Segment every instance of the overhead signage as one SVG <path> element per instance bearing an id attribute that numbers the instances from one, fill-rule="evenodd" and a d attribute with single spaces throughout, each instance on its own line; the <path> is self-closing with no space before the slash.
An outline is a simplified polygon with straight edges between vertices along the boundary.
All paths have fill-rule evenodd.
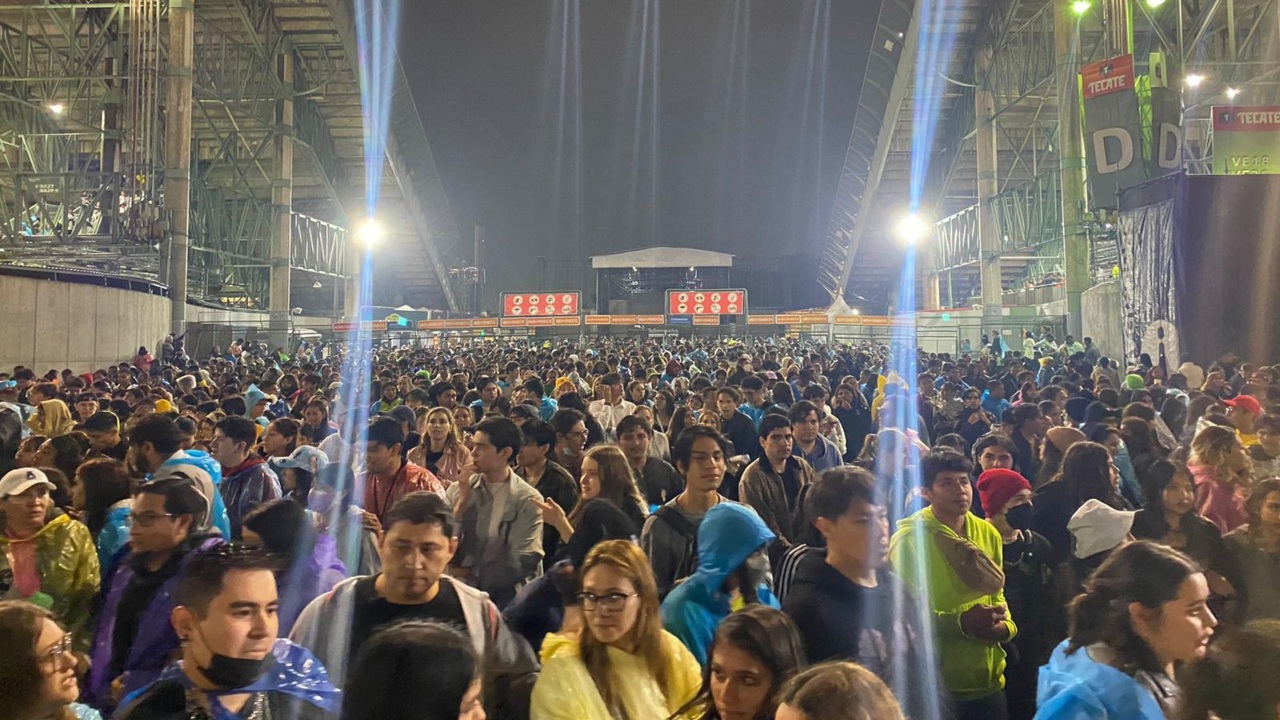
<path id="1" fill-rule="evenodd" d="M 581 292 L 557 292 L 555 293 L 504 293 L 502 297 L 502 317 L 553 317 L 576 316 L 580 313 Z"/>
<path id="2" fill-rule="evenodd" d="M 482 318 L 474 318 L 472 321 L 472 329 L 491 329 L 499 327 L 499 323 L 498 318 L 490 317 L 486 317 Z"/>
<path id="3" fill-rule="evenodd" d="M 602 326 L 611 324 L 611 315 L 587 315 L 585 318 L 585 324 L 589 326 Z"/>
<path id="4" fill-rule="evenodd" d="M 644 325 L 666 325 L 666 316 L 659 314 L 651 314 L 649 315 L 641 315 L 637 316 L 637 324 Z"/>
<path id="5" fill-rule="evenodd" d="M 358 330 L 365 332 L 384 332 L 387 328 L 387 321 L 367 321 L 365 322 L 339 322 L 333 323 L 332 328 L 333 332 L 338 333 L 346 333 Z"/>
<path id="6" fill-rule="evenodd" d="M 776 323 L 775 315 L 769 314 L 754 314 L 752 315 L 748 315 L 747 321 L 749 325 L 772 325 Z"/>
<path id="7" fill-rule="evenodd" d="M 709 325 L 713 325 L 717 326 L 721 324 L 720 315 L 693 315 L 693 325 L 700 325 L 704 326 Z"/>
<path id="8" fill-rule="evenodd" d="M 819 324 L 828 324 L 828 316 L 824 313 L 802 313 L 802 323 Z"/>
<path id="9" fill-rule="evenodd" d="M 745 313 L 747 306 L 747 294 L 745 289 L 728 289 L 724 290 L 667 290 L 667 315 L 736 315 Z"/>
<path id="10" fill-rule="evenodd" d="M 803 315 L 798 313 L 788 313 L 784 314 L 776 314 L 776 323 L 781 325 L 798 324 L 802 323 Z"/>
<path id="11" fill-rule="evenodd" d="M 1133 55 L 1124 55 L 1086 65 L 1080 70 L 1084 96 L 1084 123 L 1090 196 L 1095 208 L 1118 209 L 1120 190 L 1140 184 L 1146 180 L 1146 170 L 1141 160 L 1142 124 L 1135 84 L 1135 71 Z"/>
<path id="12" fill-rule="evenodd" d="M 1213 174 L 1219 175 L 1280 174 L 1280 106 L 1216 106 L 1212 108 L 1213 122 Z"/>

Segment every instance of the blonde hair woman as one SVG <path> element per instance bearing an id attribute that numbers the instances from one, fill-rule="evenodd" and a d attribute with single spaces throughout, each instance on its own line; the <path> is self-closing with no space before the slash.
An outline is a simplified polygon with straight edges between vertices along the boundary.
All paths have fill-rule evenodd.
<path id="1" fill-rule="evenodd" d="M 598 445 L 588 450 L 584 456 L 579 484 L 581 493 L 575 506 L 568 514 L 549 496 L 544 503 L 535 501 L 542 513 L 544 524 L 557 528 L 563 542 L 568 542 L 588 503 L 598 497 L 611 502 L 639 527 L 643 527 L 648 514 L 646 503 L 637 486 L 633 472 L 623 453 L 618 447 L 610 445 Z"/>
<path id="2" fill-rule="evenodd" d="M 1223 536 L 1248 522 L 1245 501 L 1252 470 L 1252 464 L 1234 429 L 1216 425 L 1206 425 L 1193 439 L 1187 465 L 1196 482 L 1196 511 L 1217 526 Z"/>
<path id="3" fill-rule="evenodd" d="M 450 484 L 459 481 L 462 469 L 471 463 L 471 451 L 462 443 L 452 414 L 447 408 L 435 407 L 427 411 L 422 420 L 420 427 L 422 439 L 418 446 L 408 452 L 409 462 L 426 468 Z"/>
<path id="4" fill-rule="evenodd" d="M 624 539 L 600 542 L 588 555 L 582 567 L 582 589 L 577 598 L 585 619 L 585 627 L 568 635 L 548 634 L 541 652 L 543 668 L 533 690 L 531 716 L 543 720 L 596 720 L 668 718 L 698 694 L 702 678 L 697 660 L 677 638 L 662 629 L 656 583 L 649 561 L 638 545 Z"/>

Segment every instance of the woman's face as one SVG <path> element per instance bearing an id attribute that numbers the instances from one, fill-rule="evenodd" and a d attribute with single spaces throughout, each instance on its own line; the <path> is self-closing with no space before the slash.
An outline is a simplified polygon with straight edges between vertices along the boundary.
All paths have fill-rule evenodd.
<path id="1" fill-rule="evenodd" d="M 595 639 L 603 644 L 615 646 L 628 652 L 633 651 L 633 635 L 638 621 L 641 604 L 635 584 L 621 569 L 611 565 L 597 565 L 589 570 L 583 578 L 583 593 L 595 598 L 594 602 L 589 600 L 582 603 L 587 626 Z"/>
<path id="2" fill-rule="evenodd" d="M 469 407 L 459 406 L 453 409 L 453 415 L 455 423 L 462 427 L 469 427 L 472 423 L 472 412 Z"/>
<path id="3" fill-rule="evenodd" d="M 266 454 L 270 457 L 281 457 L 289 454 L 289 440 L 275 428 L 270 428 L 263 433 L 262 440 L 262 444 Z"/>
<path id="4" fill-rule="evenodd" d="M 429 438 L 435 442 L 443 442 L 447 437 L 451 429 L 451 421 L 449 416 L 441 412 L 434 412 L 427 417 L 426 424 L 426 432 Z"/>
<path id="5" fill-rule="evenodd" d="M 70 636 L 55 622 L 47 618 L 42 621 L 43 625 L 35 649 L 39 669 L 44 679 L 41 695 L 41 705 L 51 712 L 76 701 L 80 695 L 76 673 L 77 663 L 70 640 Z"/>
<path id="6" fill-rule="evenodd" d="M 32 467 L 37 466 L 37 458 L 41 445 L 26 441 L 24 441 L 15 455 L 16 467 Z"/>
<path id="7" fill-rule="evenodd" d="M 1197 573 L 1184 580 L 1176 597 L 1165 603 L 1155 613 L 1140 606 L 1131 606 L 1131 613 L 1136 613 L 1135 630 L 1151 647 L 1159 661 L 1164 665 L 1202 658 L 1218 622 L 1207 604 L 1209 593 L 1207 581 L 1202 573 Z"/>
<path id="8" fill-rule="evenodd" d="M 599 496 L 601 488 L 599 465 L 593 458 L 583 458 L 581 480 L 580 479 L 581 497 L 583 501 L 589 500 Z"/>
<path id="9" fill-rule="evenodd" d="M 1273 491 L 1267 494 L 1261 506 L 1259 519 L 1261 520 L 1262 524 L 1272 529 L 1280 529 L 1280 492 Z"/>
<path id="10" fill-rule="evenodd" d="M 719 717 L 725 720 L 754 720 L 768 701 L 773 682 L 773 676 L 769 669 L 753 655 L 729 643 L 718 643 L 712 655 L 710 665 L 710 689 Z"/>
<path id="11" fill-rule="evenodd" d="M 37 465 L 41 467 L 55 467 L 54 463 L 56 458 L 56 451 L 50 440 L 45 442 L 40 445 L 35 458 Z"/>
<path id="12" fill-rule="evenodd" d="M 280 481 L 282 489 L 286 492 L 291 492 L 296 489 L 298 485 L 297 480 L 297 468 L 283 468 L 280 474 Z"/>
<path id="13" fill-rule="evenodd" d="M 1179 473 L 1174 475 L 1168 486 L 1164 490 L 1162 494 L 1162 504 L 1165 512 L 1181 517 L 1194 509 L 1195 493 L 1194 485 L 1191 477 L 1183 473 Z"/>
<path id="14" fill-rule="evenodd" d="M 319 408 L 312 406 L 305 409 L 303 413 L 303 421 L 309 426 L 314 427 L 318 427 L 324 422 L 324 414 Z"/>
<path id="15" fill-rule="evenodd" d="M 71 493 L 72 507 L 76 510 L 84 510 L 86 503 L 86 495 L 84 481 L 83 477 L 77 473 L 72 482 Z"/>

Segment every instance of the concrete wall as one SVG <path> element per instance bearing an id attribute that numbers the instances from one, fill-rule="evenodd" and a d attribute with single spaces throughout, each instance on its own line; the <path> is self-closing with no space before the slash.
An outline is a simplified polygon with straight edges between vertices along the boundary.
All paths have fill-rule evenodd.
<path id="1" fill-rule="evenodd" d="M 1123 329 L 1123 305 L 1121 288 L 1119 281 L 1110 281 L 1091 288 L 1082 294 L 1082 326 L 1084 336 L 1092 337 L 1102 354 L 1108 357 L 1120 359 L 1127 357 Z"/>
<path id="2" fill-rule="evenodd" d="M 0 275 L 0 306 L 6 309 L 5 320 L 0 326 L 0 367 L 9 370 L 15 365 L 24 365 L 41 374 L 47 370 L 69 368 L 77 372 L 84 372 L 132 358 L 140 345 L 156 352 L 168 330 L 169 304 L 166 298 L 145 293 L 88 285 Z"/>
<path id="3" fill-rule="evenodd" d="M 51 369 L 69 368 L 78 373 L 89 372 L 108 365 L 131 360 L 140 346 L 145 346 L 156 356 L 169 329 L 170 308 L 168 298 L 147 293 L 91 285 L 0 275 L 0 307 L 6 310 L 0 325 L 0 369 L 10 371 L 16 364 L 31 368 L 39 375 Z M 245 328 L 268 326 L 267 313 L 214 309 L 188 305 L 188 318 L 193 322 L 227 324 L 243 334 Z M 328 327 L 331 319 L 300 316 L 292 319 L 297 327 Z"/>

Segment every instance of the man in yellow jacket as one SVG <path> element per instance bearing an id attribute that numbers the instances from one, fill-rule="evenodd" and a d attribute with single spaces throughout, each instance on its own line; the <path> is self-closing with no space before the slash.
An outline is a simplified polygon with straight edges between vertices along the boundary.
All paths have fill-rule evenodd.
<path id="1" fill-rule="evenodd" d="M 92 629 L 88 625 L 92 604 L 100 586 L 100 572 L 96 547 L 85 525 L 62 513 L 49 520 L 54 485 L 40 469 L 20 467 L 0 477 L 0 508 L 4 513 L 3 531 L 0 535 L 0 599 L 23 599 L 49 609 L 73 636 L 77 650 L 87 650 Z"/>
<path id="2" fill-rule="evenodd" d="M 895 572 L 914 590 L 920 604 L 932 610 L 943 679 L 955 706 L 957 720 L 1008 720 L 1004 691 L 1005 652 L 1001 645 L 1016 636 L 1017 628 L 1008 610 L 1003 591 L 1003 545 L 1000 533 L 990 523 L 968 512 L 972 504 L 971 462 L 950 448 L 932 451 L 921 462 L 921 489 L 930 506 L 902 520 L 890 543 L 890 561 Z"/>

